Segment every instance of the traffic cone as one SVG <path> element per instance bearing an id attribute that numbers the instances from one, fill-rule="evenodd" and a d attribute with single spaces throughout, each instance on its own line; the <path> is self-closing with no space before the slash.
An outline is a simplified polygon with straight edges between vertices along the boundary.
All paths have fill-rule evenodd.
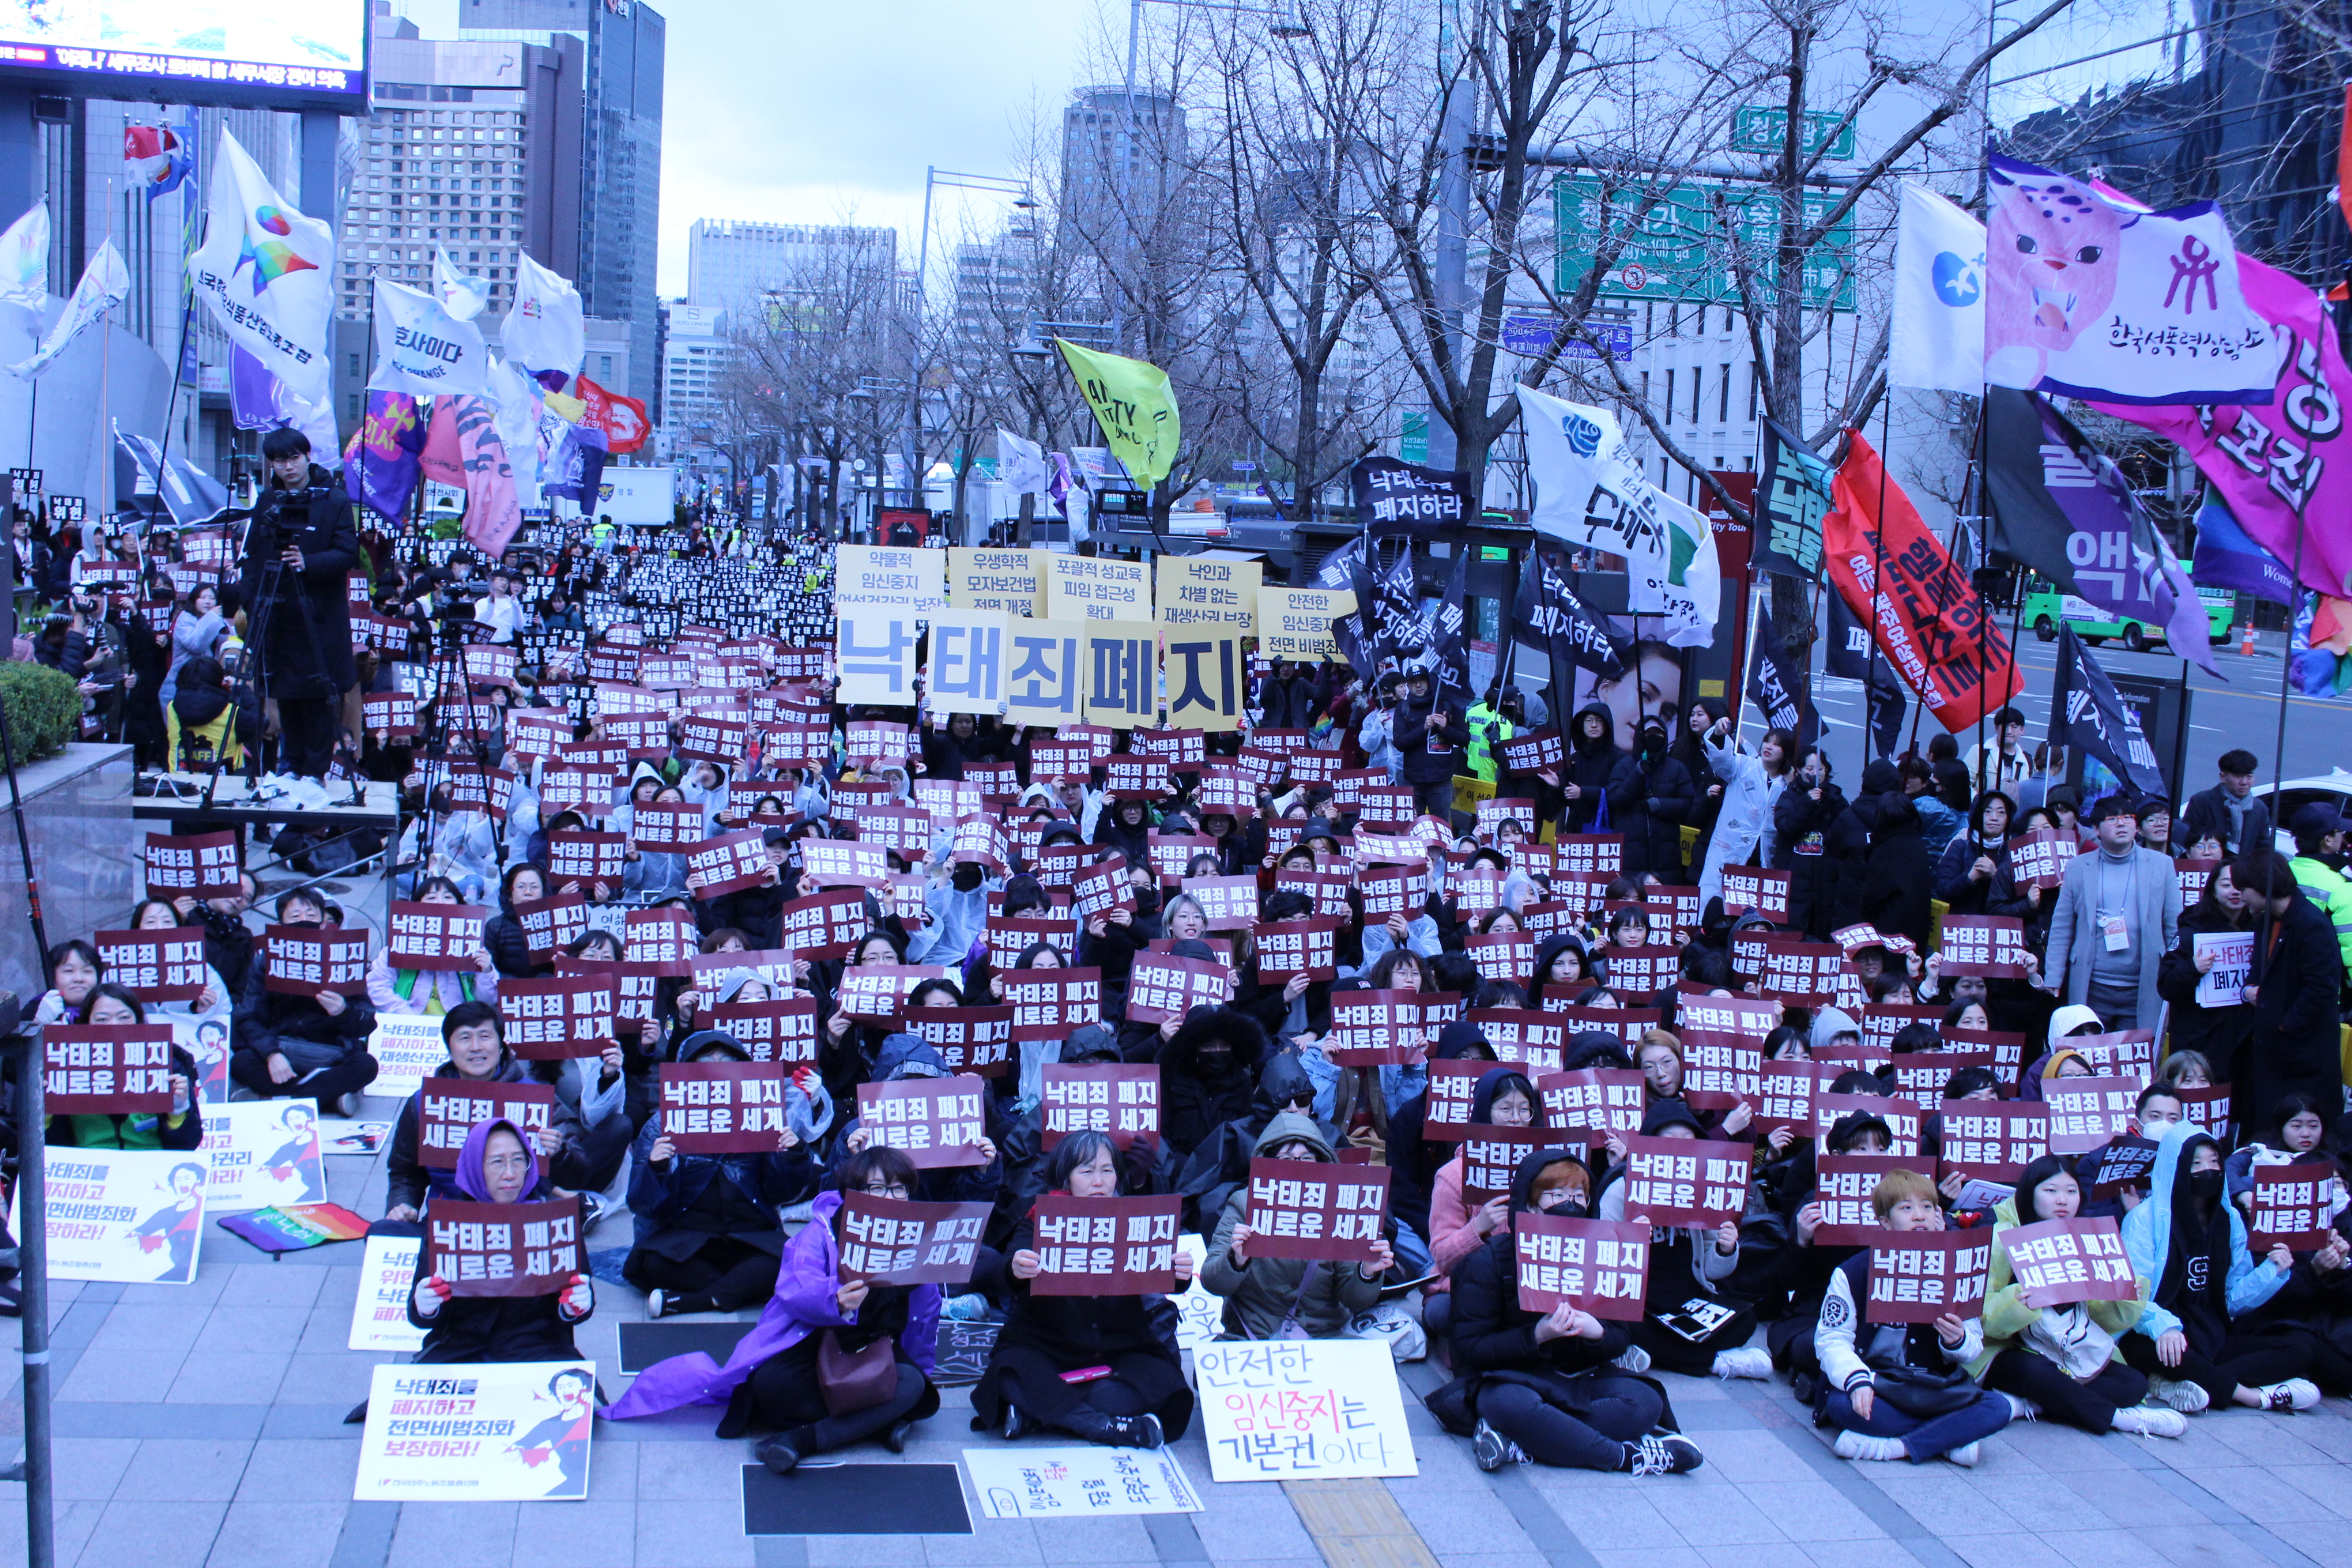
<path id="1" fill-rule="evenodd" d="M 2250 620 L 2244 624 L 2240 651 L 2242 657 L 2252 657 L 2254 653 L 2254 627 Z"/>

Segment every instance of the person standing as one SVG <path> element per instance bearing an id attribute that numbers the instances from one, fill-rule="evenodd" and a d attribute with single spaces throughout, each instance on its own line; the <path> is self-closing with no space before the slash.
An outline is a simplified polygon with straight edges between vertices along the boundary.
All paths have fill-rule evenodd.
<path id="1" fill-rule="evenodd" d="M 349 497 L 331 474 L 310 460 L 310 443 L 299 430 L 281 428 L 266 433 L 261 446 L 269 480 L 253 511 L 247 539 L 241 599 L 255 617 L 268 614 L 267 641 L 258 650 L 267 695 L 278 703 L 281 734 L 280 772 L 320 783 L 332 754 L 342 693 L 357 681 L 350 632 L 346 582 L 362 559 Z M 274 605 L 263 605 L 260 590 L 267 565 L 261 550 L 274 541 L 282 567 Z"/>
<path id="2" fill-rule="evenodd" d="M 1413 788 L 1416 811 L 1447 821 L 1451 814 L 1455 767 L 1471 738 L 1462 709 L 1436 691 L 1432 674 L 1425 667 L 1410 669 L 1407 700 L 1395 711 L 1394 741 L 1402 758 L 1402 783 Z"/>
<path id="3" fill-rule="evenodd" d="M 2091 815 L 2096 840 L 2094 851 L 2077 857 L 2068 865 L 2053 917 L 2039 988 L 2069 1003 L 2090 1005 L 2110 1031 L 2157 1026 L 2158 1016 L 2157 980 L 2160 961 L 2176 942 L 2179 900 L 2177 872 L 2168 858 L 2136 845 L 2137 820 L 2134 804 L 2118 795 L 2097 801 Z"/>
<path id="4" fill-rule="evenodd" d="M 2345 837 L 2352 823 L 2329 803 L 2315 802 L 2300 808 L 2290 821 L 2297 852 L 2290 862 L 2296 881 L 2306 898 L 2326 915 L 2333 928 L 2346 968 L 2352 969 L 2352 880 L 2343 874 Z"/>
<path id="5" fill-rule="evenodd" d="M 2339 1006 L 2346 968 L 2327 918 L 2302 891 L 2284 856 L 2260 847 L 2229 862 L 2230 879 L 2255 915 L 2254 963 L 2242 999 L 2253 1011 L 2235 1075 L 2234 1112 L 2243 1127 L 2263 1126 L 2282 1096 L 2300 1092 L 2330 1108 L 2342 1104 Z"/>
<path id="6" fill-rule="evenodd" d="M 1971 749 L 1967 767 L 1978 793 L 1997 790 L 2018 799 L 2018 786 L 2034 775 L 2032 758 L 2024 742 L 2027 722 L 2022 712 L 2013 707 L 2003 707 L 1994 718 L 1995 737 Z"/>
<path id="7" fill-rule="evenodd" d="M 2183 816 L 2179 841 L 2189 844 L 2210 833 L 2221 843 L 2226 857 L 2233 858 L 2246 849 L 2273 847 L 2272 821 L 2269 805 L 2253 797 L 2254 776 L 2260 764 L 2253 753 L 2240 747 L 2224 752 L 2218 761 L 2219 784 L 2190 797 Z"/>

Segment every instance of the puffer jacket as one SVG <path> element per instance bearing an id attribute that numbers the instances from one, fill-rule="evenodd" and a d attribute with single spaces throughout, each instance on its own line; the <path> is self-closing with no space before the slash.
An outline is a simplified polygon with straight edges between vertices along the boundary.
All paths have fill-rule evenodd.
<path id="1" fill-rule="evenodd" d="M 1311 1338 L 1329 1338 L 1339 1334 L 1356 1313 L 1370 1310 L 1380 1300 L 1381 1279 L 1366 1277 L 1359 1265 L 1258 1257 L 1237 1262 L 1231 1253 L 1233 1230 L 1244 1222 L 1250 1199 L 1246 1185 L 1234 1190 L 1224 1205 L 1200 1273 L 1205 1289 L 1224 1298 L 1224 1327 L 1227 1333 L 1254 1341 L 1284 1337 L 1285 1324 L 1292 1321 Z M 1316 1160 L 1337 1166 L 1331 1147 L 1311 1117 L 1286 1110 L 1271 1118 L 1257 1141 L 1255 1152 L 1263 1158 L 1285 1142 L 1305 1142 L 1316 1150 Z"/>

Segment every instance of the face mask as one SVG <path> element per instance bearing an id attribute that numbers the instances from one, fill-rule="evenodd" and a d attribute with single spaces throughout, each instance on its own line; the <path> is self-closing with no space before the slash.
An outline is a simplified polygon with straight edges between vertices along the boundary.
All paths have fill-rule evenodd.
<path id="1" fill-rule="evenodd" d="M 1139 889 L 1133 891 L 1138 912 L 1147 914 L 1153 912 L 1158 909 L 1160 901 L 1157 890 Z"/>
<path id="2" fill-rule="evenodd" d="M 2200 1209 L 2210 1212 L 2220 1202 L 2223 1185 L 2223 1172 L 2217 1170 L 2195 1173 L 2188 1178 L 2189 1194 Z"/>
<path id="3" fill-rule="evenodd" d="M 1545 1215 L 1555 1217 L 1582 1218 L 1586 1216 L 1586 1205 L 1572 1195 L 1546 1203 L 1543 1209 Z"/>

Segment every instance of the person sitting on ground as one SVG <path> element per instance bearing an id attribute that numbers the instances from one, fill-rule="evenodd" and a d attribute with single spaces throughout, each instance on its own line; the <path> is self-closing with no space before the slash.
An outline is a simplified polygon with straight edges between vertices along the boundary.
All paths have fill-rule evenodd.
<path id="1" fill-rule="evenodd" d="M 258 1098 L 295 1097 L 318 1100 L 322 1109 L 335 1109 L 375 1079 L 380 1065 L 366 1047 L 375 1022 L 375 1009 L 364 997 L 348 998 L 324 987 L 308 996 L 268 990 L 268 956 L 266 948 L 257 950 L 236 1012 L 236 1043 L 229 1071 L 236 1083 Z M 325 930 L 328 907 L 316 893 L 298 889 L 281 896 L 277 910 L 279 924 Z"/>
<path id="2" fill-rule="evenodd" d="M 502 1024 L 495 1006 L 479 1000 L 460 1003 L 443 1016 L 441 1027 L 447 1059 L 426 1077 L 474 1082 L 521 1083 L 528 1076 L 524 1064 L 509 1053 L 502 1039 Z M 453 1171 L 425 1166 L 420 1154 L 423 1088 L 409 1097 L 396 1116 L 387 1154 L 386 1223 L 412 1226 L 421 1219 L 430 1196 L 460 1196 Z M 551 1125 L 531 1132 L 535 1152 L 549 1158 L 562 1150 L 562 1133 Z"/>
<path id="3" fill-rule="evenodd" d="M 171 1047 L 168 1079 L 172 1102 L 169 1110 L 108 1114 L 82 1112 L 47 1117 L 45 1137 L 49 1146 L 135 1150 L 192 1151 L 201 1146 L 204 1133 L 202 1114 L 194 1089 L 199 1074 L 192 1055 L 176 1045 Z M 85 1022 L 94 1027 L 142 1026 L 147 1022 L 144 1006 L 128 988 L 103 981 L 91 988 L 84 1004 Z"/>
<path id="4" fill-rule="evenodd" d="M 496 1001 L 498 973 L 487 945 L 476 945 L 470 969 L 395 970 L 391 963 L 391 946 L 388 942 L 378 949 L 367 973 L 368 999 L 380 1015 L 442 1015 L 464 1002 Z M 465 901 L 456 882 L 446 876 L 428 877 L 417 890 L 418 902 L 458 906 Z"/>
<path id="5" fill-rule="evenodd" d="M 1223 1299 L 1225 1337 L 1252 1340 L 1335 1337 L 1344 1331 L 1354 1315 L 1371 1310 L 1380 1300 L 1382 1280 L 1395 1258 L 1385 1237 L 1372 1243 L 1373 1260 L 1360 1264 L 1251 1256 L 1256 1234 L 1245 1222 L 1250 1195 L 1245 1186 L 1234 1191 L 1221 1214 L 1200 1272 L 1205 1289 Z M 1310 1116 L 1285 1110 L 1270 1119 L 1255 1147 L 1256 1158 L 1335 1163 L 1337 1155 Z"/>
<path id="6" fill-rule="evenodd" d="M 455 1297 L 451 1282 L 429 1271 L 433 1254 L 430 1246 L 420 1248 L 408 1313 L 411 1325 L 425 1331 L 425 1342 L 414 1360 L 420 1363 L 533 1362 L 568 1362 L 581 1359 L 573 1331 L 593 1312 L 594 1287 L 583 1273 L 570 1274 L 561 1292 L 530 1296 Z M 556 1195 L 541 1176 L 538 1159 L 522 1130 L 506 1119 L 497 1118 L 475 1124 L 459 1153 L 455 1184 L 465 1199 L 478 1203 L 514 1204 L 551 1199 Z"/>

